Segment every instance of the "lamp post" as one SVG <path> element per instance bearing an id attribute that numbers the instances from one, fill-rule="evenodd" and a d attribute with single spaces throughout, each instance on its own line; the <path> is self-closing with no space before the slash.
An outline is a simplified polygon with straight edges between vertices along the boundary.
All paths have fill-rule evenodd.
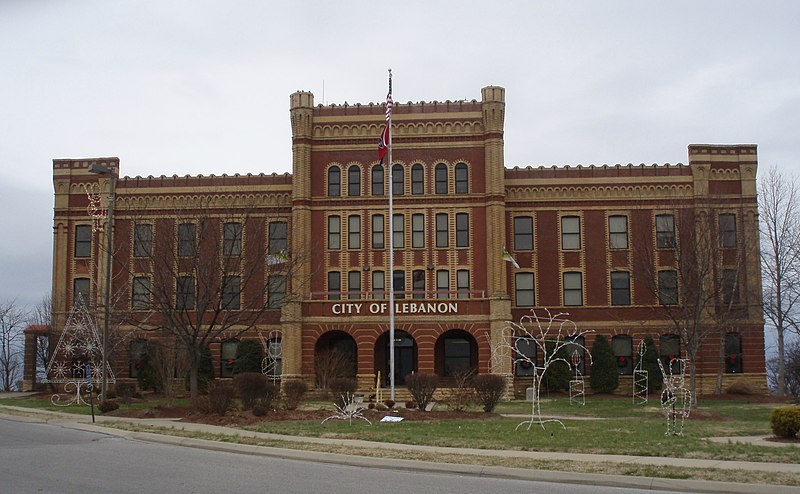
<path id="1" fill-rule="evenodd" d="M 113 223 L 113 211 L 115 196 L 116 175 L 112 169 L 95 163 L 91 163 L 87 170 L 91 173 L 109 176 L 108 214 L 107 231 L 106 260 L 104 295 L 104 322 L 102 336 L 101 375 L 101 401 L 105 401 L 107 394 L 107 338 L 109 326 L 110 314 L 110 300 L 111 266 L 113 231 L 112 227 Z"/>

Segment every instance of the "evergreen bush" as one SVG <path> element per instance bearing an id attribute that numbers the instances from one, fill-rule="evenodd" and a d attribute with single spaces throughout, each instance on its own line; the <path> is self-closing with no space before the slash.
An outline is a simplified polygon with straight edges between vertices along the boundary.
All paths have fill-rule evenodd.
<path id="1" fill-rule="evenodd" d="M 262 351 L 262 346 L 259 342 L 252 340 L 242 340 L 237 346 L 233 368 L 234 375 L 244 373 L 261 373 L 261 367 L 263 358 Z"/>
<path id="2" fill-rule="evenodd" d="M 800 406 L 788 406 L 774 409 L 771 413 L 770 420 L 772 430 L 775 435 L 782 438 L 792 439 L 797 437 L 798 432 L 800 432 Z"/>
<path id="3" fill-rule="evenodd" d="M 542 388 L 547 391 L 565 391 L 569 390 L 569 382 L 571 378 L 571 370 L 568 363 L 571 357 L 566 346 L 561 346 L 555 354 L 553 358 L 560 358 L 565 360 L 551 360 L 551 363 L 546 370 L 542 378 Z M 556 341 L 547 341 L 545 345 L 548 355 L 553 355 L 556 345 Z"/>
<path id="4" fill-rule="evenodd" d="M 597 335 L 591 349 L 592 362 L 590 380 L 590 386 L 595 392 L 604 393 L 611 393 L 619 387 L 619 372 L 613 350 L 609 341 L 605 335 Z"/>
<path id="5" fill-rule="evenodd" d="M 642 369 L 648 372 L 648 391 L 651 393 L 660 391 L 663 385 L 663 377 L 658 362 L 658 354 L 653 336 L 647 335 L 644 340 L 645 344 L 645 353 L 643 359 Z"/>

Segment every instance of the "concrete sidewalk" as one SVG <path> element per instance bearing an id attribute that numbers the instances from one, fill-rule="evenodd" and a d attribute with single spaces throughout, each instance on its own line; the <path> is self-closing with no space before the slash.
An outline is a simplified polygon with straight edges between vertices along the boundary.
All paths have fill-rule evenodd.
<path id="1" fill-rule="evenodd" d="M 800 474 L 800 464 L 710 460 L 679 458 L 524 451 L 493 450 L 412 445 L 345 439 L 305 437 L 256 432 L 226 427 L 164 419 L 138 419 L 104 416 L 98 416 L 94 425 L 89 416 L 0 405 L 0 418 L 22 421 L 55 424 L 64 427 L 96 432 L 131 439 L 238 453 L 379 468 L 437 471 L 462 474 L 570 483 L 591 484 L 658 490 L 670 490 L 694 492 L 741 493 L 800 493 L 800 488 L 759 484 L 740 484 L 721 482 L 565 472 L 489 466 L 440 463 L 359 456 L 249 445 L 218 441 L 187 438 L 148 432 L 134 432 L 103 426 L 119 422 L 199 433 L 342 447 L 407 451 L 466 456 L 476 456 L 502 458 L 522 458 L 535 460 L 593 462 L 674 467 Z M 718 438 L 726 441 L 731 440 L 756 443 L 764 438 Z M 799 447 L 793 444 L 784 447 Z"/>

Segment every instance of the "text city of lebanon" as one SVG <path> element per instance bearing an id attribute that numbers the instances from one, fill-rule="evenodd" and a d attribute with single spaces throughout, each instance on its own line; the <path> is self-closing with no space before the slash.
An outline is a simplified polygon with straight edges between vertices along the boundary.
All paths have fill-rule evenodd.
<path id="1" fill-rule="evenodd" d="M 458 304 L 455 302 L 423 302 L 399 301 L 395 303 L 395 314 L 454 314 L 458 312 Z M 349 302 L 347 303 L 339 303 L 333 304 L 331 310 L 334 315 L 370 315 L 383 314 L 388 311 L 388 302 L 359 303 Z"/>

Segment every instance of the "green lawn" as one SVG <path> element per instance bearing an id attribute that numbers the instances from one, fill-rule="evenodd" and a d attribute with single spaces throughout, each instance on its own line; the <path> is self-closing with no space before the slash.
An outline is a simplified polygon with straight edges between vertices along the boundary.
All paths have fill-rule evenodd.
<path id="1" fill-rule="evenodd" d="M 635 406 L 625 399 L 588 397 L 585 407 L 570 406 L 568 398 L 554 398 L 542 403 L 542 415 L 562 417 L 566 430 L 556 423 L 546 423 L 546 430 L 536 423 L 528 430 L 526 424 L 515 431 L 515 427 L 525 419 L 490 416 L 483 420 L 450 418 L 427 421 L 405 421 L 398 423 L 375 423 L 369 425 L 362 421 L 349 422 L 332 420 L 322 424 L 318 421 L 266 421 L 246 428 L 257 431 L 295 435 L 343 438 L 424 445 L 492 449 L 614 454 L 779 462 L 800 462 L 800 447 L 758 447 L 747 444 L 720 444 L 707 441 L 707 437 L 722 436 L 770 435 L 769 412 L 778 405 L 754 403 L 745 400 L 729 401 L 705 400 L 685 423 L 683 436 L 665 436 L 666 421 L 657 402 L 649 406 Z M 530 414 L 530 402 L 513 401 L 500 404 L 496 411 L 503 414 Z M 576 420 L 568 417 L 593 417 L 599 420 Z"/>

